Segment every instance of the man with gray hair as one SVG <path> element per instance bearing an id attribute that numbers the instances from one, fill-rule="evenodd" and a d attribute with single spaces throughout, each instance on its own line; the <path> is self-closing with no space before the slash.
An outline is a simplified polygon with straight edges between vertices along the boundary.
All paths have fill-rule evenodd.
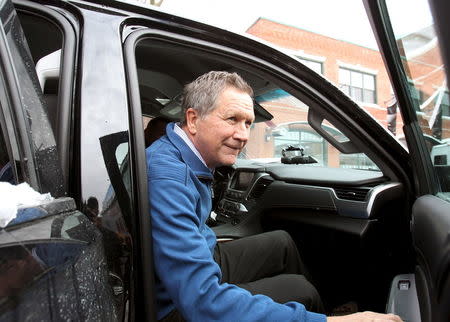
<path id="1" fill-rule="evenodd" d="M 211 187 L 214 167 L 234 164 L 239 153 L 248 141 L 250 127 L 254 120 L 252 89 L 237 73 L 214 71 L 201 76 L 184 88 L 182 104 L 183 116 L 181 123 L 168 123 L 165 135 L 155 142 L 146 150 L 147 156 L 149 196 L 156 277 L 157 319 L 166 321 L 326 321 L 321 300 L 315 288 L 309 281 L 294 242 L 286 232 L 278 231 L 265 233 L 224 243 L 216 243 L 215 233 L 205 224 L 211 212 Z M 386 321 L 401 321 L 395 316 L 366 312 L 347 316 L 359 321 L 370 321 L 381 316 Z M 337 321 L 342 317 L 333 317 Z"/>

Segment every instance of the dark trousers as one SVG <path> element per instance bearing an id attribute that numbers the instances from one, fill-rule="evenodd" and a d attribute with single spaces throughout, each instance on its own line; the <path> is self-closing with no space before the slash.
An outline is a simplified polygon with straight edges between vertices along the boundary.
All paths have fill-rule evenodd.
<path id="1" fill-rule="evenodd" d="M 235 284 L 255 295 L 260 294 L 268 296 L 278 303 L 285 303 L 289 301 L 295 301 L 303 304 L 308 311 L 323 313 L 324 309 L 320 296 L 314 286 L 308 281 L 309 275 L 302 261 L 294 242 L 288 233 L 283 231 L 274 231 L 225 242 L 219 242 L 215 249 L 214 258 L 221 268 L 222 274 L 222 282 Z M 174 310 L 161 321 L 184 321 L 178 312 Z"/>

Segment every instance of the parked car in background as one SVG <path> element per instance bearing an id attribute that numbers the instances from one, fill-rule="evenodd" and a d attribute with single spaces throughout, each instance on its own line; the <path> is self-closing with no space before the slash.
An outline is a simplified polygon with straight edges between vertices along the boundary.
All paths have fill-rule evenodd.
<path id="1" fill-rule="evenodd" d="M 276 229 L 286 229 L 298 245 L 328 310 L 350 301 L 357 304 L 359 310 L 391 311 L 410 321 L 448 321 L 450 314 L 450 198 L 448 170 L 448 152 L 442 144 L 428 148 L 424 134 L 442 140 L 449 137 L 450 126 L 444 86 L 450 69 L 450 41 L 446 23 L 450 8 L 444 1 L 430 0 L 436 22 L 424 32 L 403 24 L 414 19 L 396 20 L 400 13 L 417 11 L 415 6 L 390 0 L 364 1 L 402 116 L 406 148 L 340 89 L 295 58 L 257 40 L 143 6 L 123 2 L 36 0 L 0 0 L 0 182 L 13 188 L 25 183 L 41 194 L 51 193 L 53 200 L 16 209 L 15 218 L 0 228 L 0 321 L 68 320 L 123 321 L 155 321 L 153 261 L 150 216 L 148 209 L 147 175 L 143 125 L 158 115 L 176 121 L 180 116 L 180 95 L 183 85 L 209 70 L 224 70 L 241 74 L 253 88 L 256 120 L 250 131 L 250 142 L 236 165 L 215 170 L 213 214 L 209 222 L 219 238 L 233 239 Z M 297 162 L 281 157 L 288 146 L 303 147 L 304 157 L 313 156 L 318 162 Z M 0 196 L 0 214 L 6 213 L 4 197 Z M 415 13 L 432 18 L 430 13 L 421 9 Z M 433 70 L 417 68 L 421 64 Z M 423 93 L 418 101 L 417 90 Z"/>

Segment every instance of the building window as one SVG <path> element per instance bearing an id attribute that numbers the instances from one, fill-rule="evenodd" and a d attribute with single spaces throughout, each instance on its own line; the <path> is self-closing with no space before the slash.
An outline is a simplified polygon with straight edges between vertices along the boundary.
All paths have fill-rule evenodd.
<path id="1" fill-rule="evenodd" d="M 316 61 L 303 58 L 299 56 L 297 56 L 302 63 L 309 68 L 319 74 L 323 74 L 323 67 L 321 62 Z"/>
<path id="2" fill-rule="evenodd" d="M 343 68 L 339 68 L 339 79 L 340 89 L 345 93 L 356 101 L 360 102 L 369 103 L 376 103 L 375 82 L 375 75 Z"/>

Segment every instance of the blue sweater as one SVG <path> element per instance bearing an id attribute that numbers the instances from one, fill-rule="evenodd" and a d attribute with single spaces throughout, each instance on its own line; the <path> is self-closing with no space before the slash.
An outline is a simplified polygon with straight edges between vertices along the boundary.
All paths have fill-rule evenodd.
<path id="1" fill-rule="evenodd" d="M 221 270 L 212 257 L 216 241 L 214 232 L 205 224 L 211 210 L 211 186 L 213 177 L 211 172 L 201 161 L 174 130 L 174 122 L 167 125 L 167 134 L 152 144 L 147 150 L 148 181 L 154 256 L 156 274 L 157 318 L 161 319 L 176 307 L 187 321 L 326 321 L 326 316 L 306 311 L 303 305 L 295 302 L 280 304 L 263 295 L 252 295 L 247 291 L 234 285 L 221 282 Z"/>

